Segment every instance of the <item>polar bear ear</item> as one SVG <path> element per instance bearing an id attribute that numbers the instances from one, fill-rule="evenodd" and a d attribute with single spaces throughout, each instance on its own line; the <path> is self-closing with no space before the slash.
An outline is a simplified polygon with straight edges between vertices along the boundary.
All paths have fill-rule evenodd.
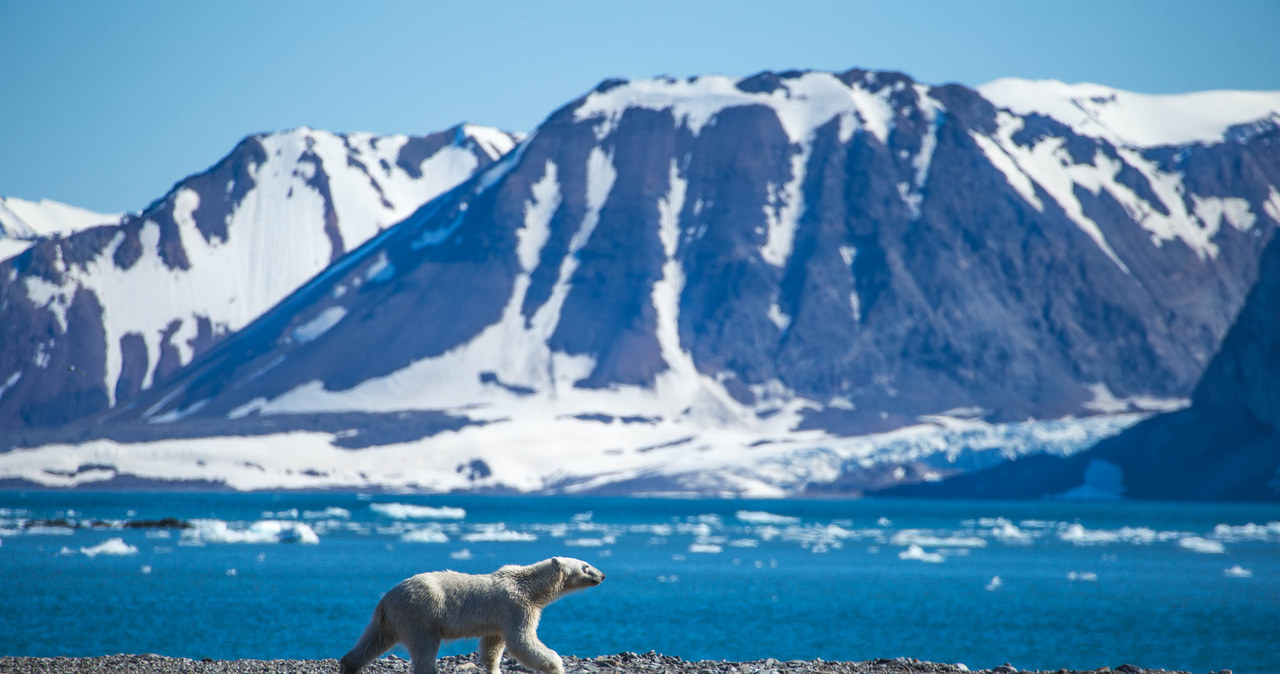
<path id="1" fill-rule="evenodd" d="M 552 561 L 554 566 L 560 571 L 564 571 L 566 565 L 563 560 L 559 557 L 553 557 L 551 561 Z"/>

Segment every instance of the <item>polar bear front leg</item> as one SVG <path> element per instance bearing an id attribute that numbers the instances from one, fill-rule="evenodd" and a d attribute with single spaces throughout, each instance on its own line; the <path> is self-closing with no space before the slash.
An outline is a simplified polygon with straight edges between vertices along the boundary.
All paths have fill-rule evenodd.
<path id="1" fill-rule="evenodd" d="M 479 650 L 481 665 L 482 670 L 488 674 L 500 674 L 500 663 L 502 654 L 505 648 L 505 643 L 503 638 L 498 635 L 488 635 L 481 638 Z"/>
<path id="2" fill-rule="evenodd" d="M 563 662 L 560 656 L 541 642 L 537 637 L 536 632 L 537 622 L 533 621 L 518 624 L 505 631 L 503 635 L 508 649 L 516 660 L 527 667 L 549 674 L 564 674 Z"/>

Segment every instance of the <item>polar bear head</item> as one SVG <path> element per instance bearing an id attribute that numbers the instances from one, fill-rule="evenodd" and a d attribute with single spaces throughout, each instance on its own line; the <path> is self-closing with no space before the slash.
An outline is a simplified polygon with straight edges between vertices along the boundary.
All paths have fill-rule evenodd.
<path id="1" fill-rule="evenodd" d="M 605 578 L 605 574 L 585 561 L 567 557 L 555 557 L 550 561 L 560 570 L 562 577 L 563 594 L 599 585 Z"/>

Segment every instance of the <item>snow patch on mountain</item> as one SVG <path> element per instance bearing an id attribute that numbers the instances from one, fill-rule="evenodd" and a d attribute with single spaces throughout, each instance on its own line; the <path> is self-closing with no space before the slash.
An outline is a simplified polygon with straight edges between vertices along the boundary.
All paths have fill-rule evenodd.
<path id="1" fill-rule="evenodd" d="M 550 221 L 562 201 L 555 162 L 548 160 L 544 177 L 532 185 L 532 199 L 525 204 L 525 216 L 524 225 L 518 232 L 517 257 L 525 273 L 531 273 L 536 267 L 543 249 L 550 235 Z"/>
<path id="2" fill-rule="evenodd" d="M 1129 267 L 1110 245 L 1099 224 L 1087 215 L 1076 191 L 1083 189 L 1094 195 L 1105 193 L 1115 200 L 1138 225 L 1150 233 L 1152 244 L 1158 247 L 1169 241 L 1181 240 L 1202 259 L 1217 257 L 1219 250 L 1214 240 L 1224 221 L 1241 232 L 1252 229 L 1258 220 L 1248 201 L 1237 197 L 1206 197 L 1188 193 L 1183 174 L 1162 170 L 1156 161 L 1148 158 L 1139 150 L 1124 147 L 1116 148 L 1114 157 L 1098 150 L 1087 162 L 1078 162 L 1066 148 L 1066 138 L 1050 136 L 1029 142 L 1015 140 L 1015 136 L 1025 128 L 1026 119 L 1001 110 L 997 115 L 997 131 L 989 137 L 971 129 L 970 135 L 993 165 L 1003 173 L 1011 187 L 1039 212 L 1046 208 L 1040 194 L 1046 195 L 1122 270 L 1131 274 Z M 1126 169 L 1140 175 L 1156 198 L 1154 203 L 1120 179 Z"/>
<path id="3" fill-rule="evenodd" d="M 100 225 L 115 224 L 124 216 L 120 213 L 110 214 L 97 212 L 47 199 L 32 201 L 14 197 L 0 197 L 0 260 L 8 259 L 29 248 L 36 238 L 55 235 L 65 235 Z"/>
<path id="4" fill-rule="evenodd" d="M 100 225 L 118 223 L 123 213 L 101 213 L 47 199 L 32 201 L 14 197 L 0 197 L 0 236 L 27 238 L 57 234 L 67 234 Z"/>
<path id="5" fill-rule="evenodd" d="M 1081 135 L 1105 139 L 1117 145 L 1137 148 L 1223 142 L 1230 127 L 1261 120 L 1280 122 L 1280 92 L 1248 91 L 1208 91 L 1180 94 L 1151 95 L 1131 92 L 1091 83 L 1069 84 L 1054 80 L 1030 80 L 1005 77 L 980 86 L 977 90 L 988 100 L 1019 115 L 1039 113 L 1063 122 Z"/>
<path id="6" fill-rule="evenodd" d="M 1001 111 L 997 116 L 998 129 L 993 139 L 1002 152 L 993 156 L 991 143 L 980 142 L 989 159 L 1009 177 L 1011 170 L 1022 177 L 1010 178 L 1010 183 L 1039 211 L 1044 212 L 1044 206 L 1030 185 L 1035 184 L 1048 193 L 1076 225 L 1091 238 L 1110 259 L 1127 274 L 1131 274 L 1130 270 L 1110 246 L 1097 223 L 1087 217 L 1073 191 L 1078 180 L 1091 184 L 1099 182 L 1096 175 L 1099 167 L 1074 164 L 1061 138 L 1049 137 L 1029 147 L 1021 146 L 1012 137 L 1024 127 L 1024 119 Z M 978 136 L 977 132 L 971 131 L 971 135 Z"/>
<path id="7" fill-rule="evenodd" d="M 524 134 L 518 133 L 513 134 L 494 128 L 467 124 L 463 124 L 459 129 L 460 140 L 468 139 L 475 142 L 477 146 L 484 150 L 490 159 L 497 160 L 509 153 L 520 142 L 524 139 Z"/>

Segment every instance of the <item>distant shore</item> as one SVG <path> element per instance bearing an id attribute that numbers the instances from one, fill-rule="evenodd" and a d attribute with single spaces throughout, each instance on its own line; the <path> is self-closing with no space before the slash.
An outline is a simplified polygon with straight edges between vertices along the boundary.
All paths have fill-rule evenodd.
<path id="1" fill-rule="evenodd" d="M 1173 673 L 1168 670 L 1144 669 L 1134 665 L 1117 663 L 1114 668 L 1104 667 L 1097 670 L 1022 670 L 1010 665 L 971 670 L 961 664 L 934 663 L 907 658 L 846 662 L 815 660 L 780 661 L 772 659 L 741 662 L 715 661 L 691 661 L 650 652 L 645 654 L 625 653 L 587 658 L 564 656 L 566 674 L 636 674 L 640 673 L 701 674 L 947 674 L 967 672 L 1010 674 L 1026 671 L 1045 671 L 1059 674 L 1075 672 L 1134 674 Z M 0 657 L 0 672 L 20 674 L 335 674 L 339 671 L 337 660 L 224 660 L 177 658 L 148 654 L 74 658 Z M 481 674 L 469 654 L 438 659 L 439 674 Z M 409 674 L 409 660 L 391 656 L 377 660 L 362 670 L 362 674 Z M 524 674 L 532 671 L 505 659 L 502 665 L 503 674 Z"/>

